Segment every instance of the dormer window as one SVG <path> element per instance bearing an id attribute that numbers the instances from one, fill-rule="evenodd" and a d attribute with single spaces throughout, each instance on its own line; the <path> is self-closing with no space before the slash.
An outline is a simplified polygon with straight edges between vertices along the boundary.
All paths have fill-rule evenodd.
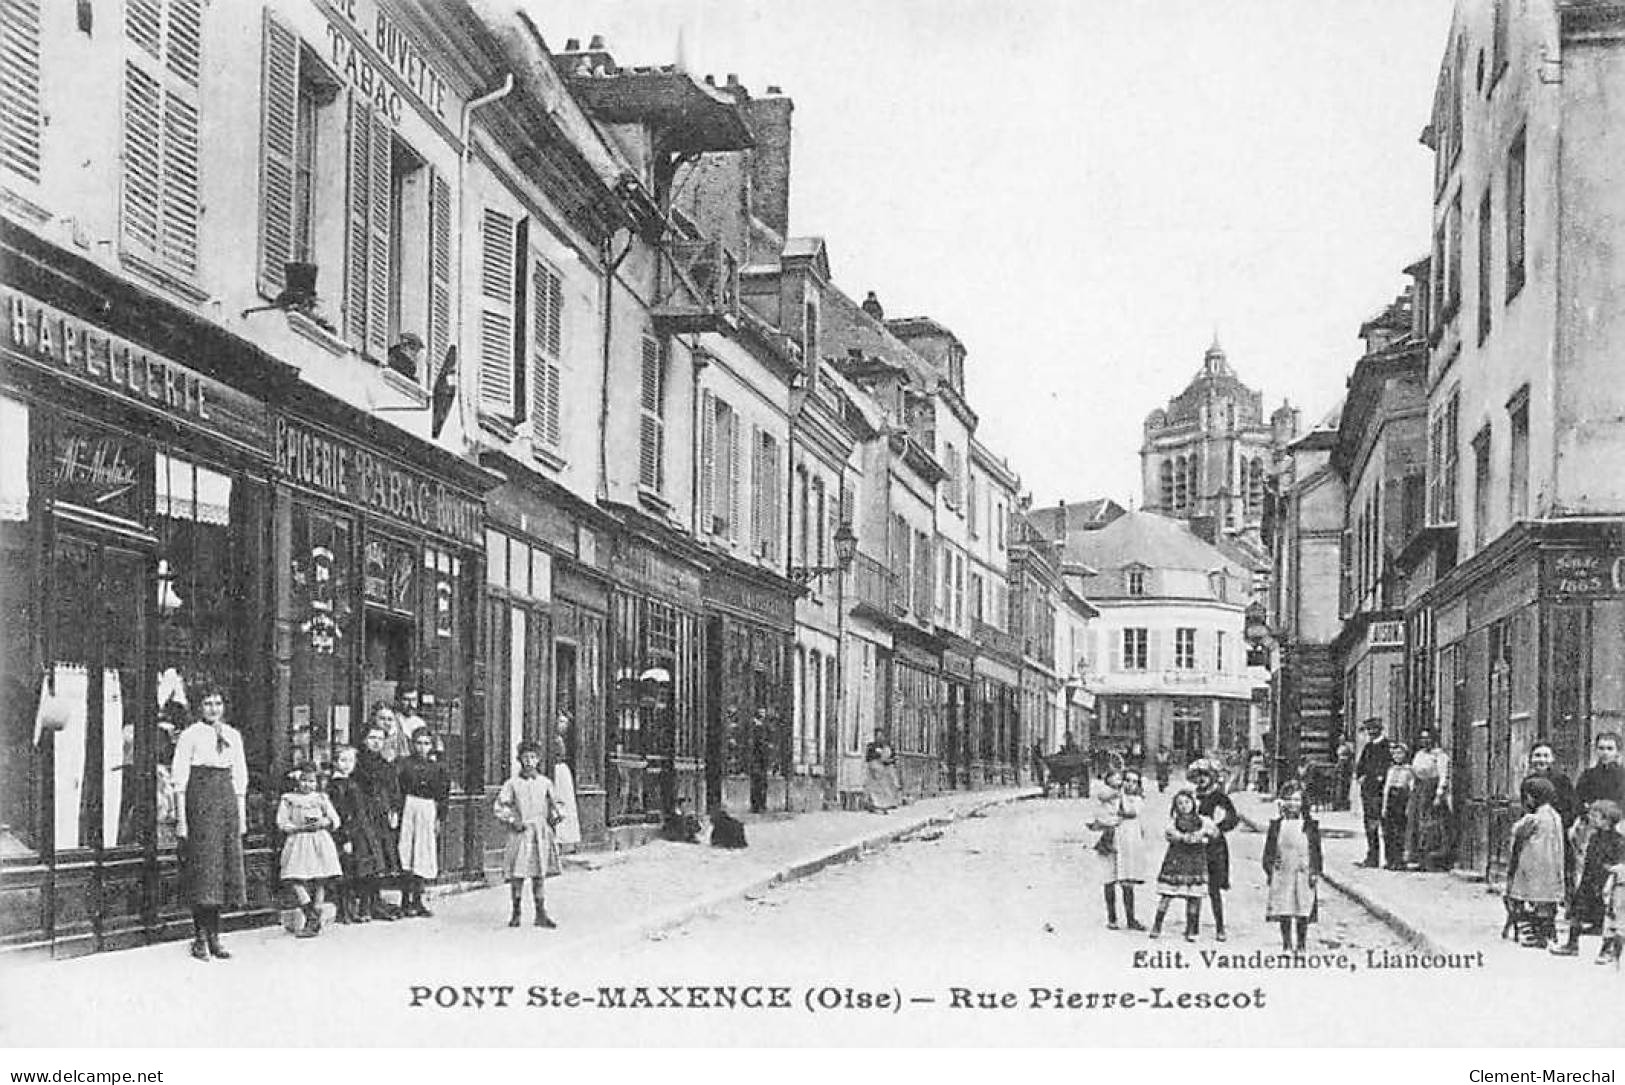
<path id="1" fill-rule="evenodd" d="M 1210 591 L 1214 598 L 1222 602 L 1227 602 L 1229 594 L 1228 577 L 1221 571 L 1216 571 L 1209 574 L 1210 586 Z"/>
<path id="2" fill-rule="evenodd" d="M 1126 591 L 1129 596 L 1145 596 L 1146 580 L 1144 568 L 1133 567 L 1125 570 Z"/>

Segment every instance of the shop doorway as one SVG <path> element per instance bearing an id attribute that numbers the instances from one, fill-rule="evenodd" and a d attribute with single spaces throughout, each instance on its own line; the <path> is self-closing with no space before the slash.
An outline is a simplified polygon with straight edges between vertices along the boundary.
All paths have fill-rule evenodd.
<path id="1" fill-rule="evenodd" d="M 576 777 L 579 722 L 577 694 L 578 684 L 578 646 L 572 642 L 560 640 L 554 643 L 553 703 L 555 714 L 555 726 L 549 731 L 548 742 L 550 755 L 554 762 L 562 761 L 570 767 L 572 776 Z"/>
<path id="2" fill-rule="evenodd" d="M 368 719 L 374 706 L 381 703 L 393 706 L 397 703 L 399 690 L 411 683 L 415 624 L 412 620 L 367 607 L 364 621 L 362 673 L 363 681 L 363 703 L 361 707 L 361 724 Z M 351 742 L 360 737 L 334 734 L 333 742 Z"/>
<path id="3" fill-rule="evenodd" d="M 118 542 L 59 530 L 53 552 L 49 621 L 52 661 L 46 676 L 50 697 L 41 699 L 41 740 L 48 743 L 43 765 L 50 797 L 42 813 L 44 843 L 50 853 L 47 924 L 54 950 L 69 954 L 101 948 L 110 930 L 140 925 L 147 895 L 139 889 L 142 826 L 151 815 L 154 771 L 145 677 L 144 628 L 151 555 Z M 108 872 L 110 862 L 127 857 L 116 877 Z"/>

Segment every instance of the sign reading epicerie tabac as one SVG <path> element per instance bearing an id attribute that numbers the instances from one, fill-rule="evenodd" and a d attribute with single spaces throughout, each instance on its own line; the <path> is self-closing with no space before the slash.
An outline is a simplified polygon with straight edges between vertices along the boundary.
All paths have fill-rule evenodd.
<path id="1" fill-rule="evenodd" d="M 390 461 L 380 455 L 338 437 L 329 435 L 280 416 L 275 423 L 275 462 L 277 470 L 290 481 L 353 506 L 383 514 L 401 525 L 431 531 L 472 545 L 483 540 L 483 509 L 479 501 L 448 488 L 443 482 Z"/>
<path id="2" fill-rule="evenodd" d="M 366 97 L 395 124 L 401 120 L 403 94 L 409 96 L 427 115 L 448 124 L 457 105 L 448 80 L 432 66 L 426 53 L 377 0 L 316 0 L 316 6 L 328 16 L 327 39 L 329 59 L 346 83 Z"/>

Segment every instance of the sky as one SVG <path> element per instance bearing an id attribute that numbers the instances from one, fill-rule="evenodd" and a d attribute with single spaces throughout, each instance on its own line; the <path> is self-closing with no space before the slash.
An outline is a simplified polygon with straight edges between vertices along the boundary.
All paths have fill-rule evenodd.
<path id="1" fill-rule="evenodd" d="M 620 64 L 673 63 L 681 49 L 695 75 L 735 73 L 755 94 L 777 84 L 794 100 L 789 233 L 825 238 L 836 283 L 856 300 L 875 289 L 889 316 L 932 315 L 967 344 L 966 384 L 983 443 L 1012 464 L 1038 506 L 1102 495 L 1137 504 L 1143 418 L 1189 383 L 1216 333 L 1239 377 L 1264 394 L 1266 413 L 1286 398 L 1302 409 L 1306 428 L 1336 405 L 1360 348 L 1357 331 L 1404 287 L 1402 269 L 1428 252 L 1431 154 L 1420 144 L 1451 16 L 1451 0 L 547 0 L 528 4 L 550 47 L 600 32 Z"/>

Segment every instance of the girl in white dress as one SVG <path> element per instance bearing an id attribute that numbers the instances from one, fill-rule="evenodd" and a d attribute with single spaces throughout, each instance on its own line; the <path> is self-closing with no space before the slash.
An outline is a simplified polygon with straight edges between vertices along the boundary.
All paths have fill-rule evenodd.
<path id="1" fill-rule="evenodd" d="M 1321 842 L 1318 823 L 1304 806 L 1302 787 L 1294 781 L 1282 786 L 1278 805 L 1279 815 L 1268 825 L 1262 865 L 1267 879 L 1266 919 L 1279 922 L 1283 951 L 1304 951 L 1308 924 L 1318 917 L 1318 883 L 1322 870 Z"/>
<path id="2" fill-rule="evenodd" d="M 298 937 L 307 938 L 319 934 L 327 879 L 342 877 L 342 869 L 331 831 L 339 826 L 339 816 L 327 795 L 317 789 L 318 777 L 314 766 L 304 764 L 291 773 L 297 789 L 282 795 L 277 814 L 277 827 L 285 835 L 280 864 L 281 878 L 292 890 L 305 917 L 305 924 L 298 932 Z"/>

